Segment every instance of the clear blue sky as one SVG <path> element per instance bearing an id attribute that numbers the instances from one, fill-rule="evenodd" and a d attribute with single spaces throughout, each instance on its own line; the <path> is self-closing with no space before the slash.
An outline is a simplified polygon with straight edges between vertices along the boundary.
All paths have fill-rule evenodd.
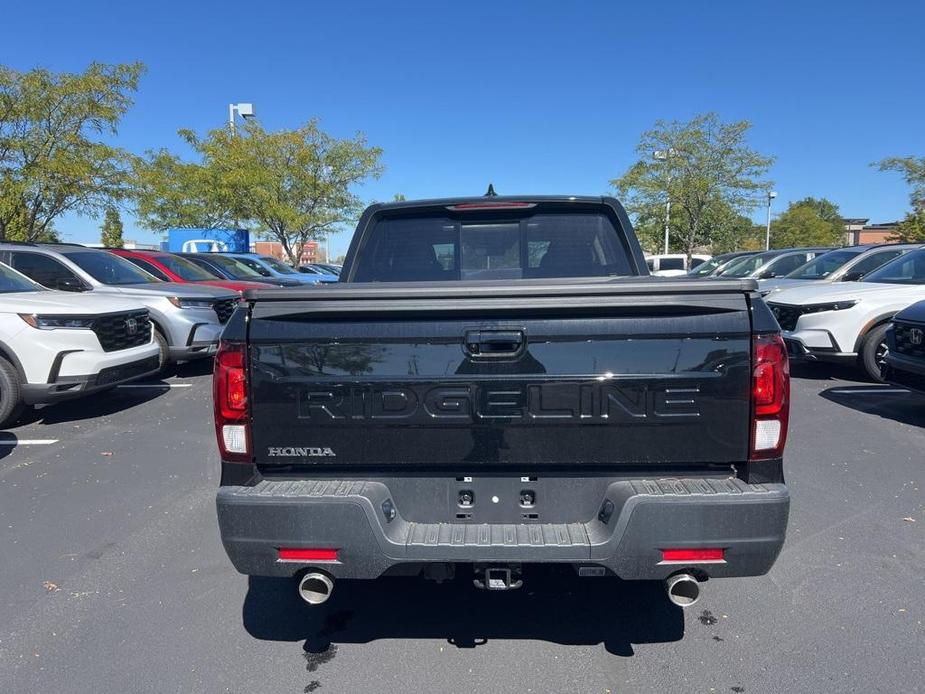
<path id="1" fill-rule="evenodd" d="M 752 146 L 778 158 L 771 175 L 780 194 L 775 209 L 808 195 L 829 197 L 844 214 L 888 222 L 908 209 L 907 190 L 898 175 L 877 173 L 868 163 L 888 155 L 925 154 L 925 92 L 923 88 L 925 2 L 597 2 L 273 2 L 84 2 L 6 2 L 0 62 L 18 69 L 82 70 L 89 61 L 143 61 L 148 67 L 134 106 L 121 127 L 118 143 L 134 152 L 164 146 L 183 151 L 175 132 L 180 126 L 203 130 L 223 123 L 229 102 L 252 101 L 267 128 L 292 127 L 316 115 L 330 132 L 344 137 L 360 129 L 385 151 L 386 174 L 358 190 L 364 199 L 385 200 L 400 192 L 410 198 L 482 193 L 490 180 L 501 193 L 601 193 L 633 160 L 638 134 L 658 119 L 683 119 L 713 109 L 726 119 L 750 119 Z M 67 239 L 97 241 L 99 221 L 69 217 L 57 225 Z M 126 237 L 150 242 L 155 237 L 127 220 Z M 337 235 L 332 251 L 345 250 L 350 232 Z"/>

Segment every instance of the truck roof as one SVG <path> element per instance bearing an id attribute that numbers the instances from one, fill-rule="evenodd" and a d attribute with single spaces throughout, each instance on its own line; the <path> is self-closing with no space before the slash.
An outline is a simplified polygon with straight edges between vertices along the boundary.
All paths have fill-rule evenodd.
<path id="1" fill-rule="evenodd" d="M 512 207 L 511 203 L 571 202 L 598 204 L 608 201 L 620 205 L 616 199 L 608 196 L 566 195 L 508 195 L 504 196 L 468 196 L 396 201 L 371 204 L 367 211 L 425 207 L 441 207 L 457 205 L 465 205 L 470 209 L 482 208 L 486 209 Z"/>

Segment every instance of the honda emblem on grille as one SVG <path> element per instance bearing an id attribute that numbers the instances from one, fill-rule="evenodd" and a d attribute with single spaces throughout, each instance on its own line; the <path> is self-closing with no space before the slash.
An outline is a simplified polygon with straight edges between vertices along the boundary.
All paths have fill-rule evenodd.
<path id="1" fill-rule="evenodd" d="M 125 327 L 127 335 L 132 336 L 136 335 L 138 330 L 138 324 L 136 319 L 130 317 L 125 320 Z"/>
<path id="2" fill-rule="evenodd" d="M 923 339 L 925 339 L 925 333 L 922 329 L 916 328 L 911 328 L 909 336 L 910 344 L 918 346 L 923 344 Z"/>

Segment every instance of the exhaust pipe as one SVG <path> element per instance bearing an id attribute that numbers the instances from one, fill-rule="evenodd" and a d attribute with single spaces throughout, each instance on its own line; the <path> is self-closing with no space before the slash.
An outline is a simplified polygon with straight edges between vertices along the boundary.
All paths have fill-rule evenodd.
<path id="1" fill-rule="evenodd" d="M 334 581 L 331 577 L 324 573 L 318 572 L 307 572 L 300 580 L 298 586 L 298 591 L 299 595 L 304 601 L 310 605 L 320 605 L 327 601 L 333 591 Z"/>
<path id="2" fill-rule="evenodd" d="M 700 594 L 699 582 L 692 575 L 684 573 L 680 573 L 669 577 L 666 581 L 666 590 L 670 601 L 675 605 L 684 608 L 692 606 L 698 601 Z"/>

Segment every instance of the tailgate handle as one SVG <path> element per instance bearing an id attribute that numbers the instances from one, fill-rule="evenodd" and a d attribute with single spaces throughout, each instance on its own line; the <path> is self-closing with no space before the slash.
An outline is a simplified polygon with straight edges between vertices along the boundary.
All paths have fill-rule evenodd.
<path id="1" fill-rule="evenodd" d="M 525 338 L 523 330 L 472 330 L 465 333 L 465 350 L 470 356 L 479 357 L 509 357 L 519 354 L 525 346 Z"/>

